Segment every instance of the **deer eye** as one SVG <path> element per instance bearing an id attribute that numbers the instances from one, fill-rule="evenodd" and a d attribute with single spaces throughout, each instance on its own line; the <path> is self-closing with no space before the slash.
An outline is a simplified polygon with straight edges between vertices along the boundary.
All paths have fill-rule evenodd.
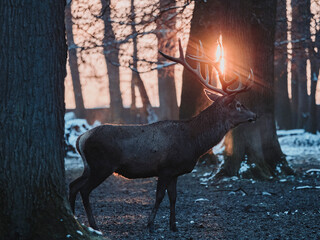
<path id="1" fill-rule="evenodd" d="M 240 112 L 241 110 L 241 105 L 238 101 L 238 103 L 236 103 L 236 110 Z"/>

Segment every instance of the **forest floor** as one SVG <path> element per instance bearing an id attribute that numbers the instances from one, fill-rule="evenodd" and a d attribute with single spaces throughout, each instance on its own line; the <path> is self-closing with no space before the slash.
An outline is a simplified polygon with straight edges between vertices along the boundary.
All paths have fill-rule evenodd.
<path id="1" fill-rule="evenodd" d="M 156 178 L 131 180 L 118 176 L 113 175 L 91 193 L 91 201 L 94 215 L 98 225 L 104 236 L 114 240 L 131 239 L 216 239 L 299 239 L 320 239 L 320 161 L 315 159 L 320 156 L 305 156 L 303 159 L 299 158 L 291 159 L 290 164 L 296 171 L 297 175 L 281 179 L 273 179 L 269 181 L 257 181 L 234 178 L 223 179 L 218 182 L 211 179 L 212 166 L 198 164 L 192 173 L 179 177 L 177 189 L 176 219 L 179 232 L 170 232 L 169 227 L 169 201 L 167 195 L 163 200 L 155 220 L 155 233 L 149 233 L 146 227 L 148 217 L 154 204 L 156 184 Z M 76 202 L 76 215 L 81 223 L 88 225 L 87 219 L 79 195 Z M 68 183 L 82 173 L 80 169 L 67 170 L 67 179 Z M 317 171 L 307 171 L 311 169 L 319 169 Z"/>

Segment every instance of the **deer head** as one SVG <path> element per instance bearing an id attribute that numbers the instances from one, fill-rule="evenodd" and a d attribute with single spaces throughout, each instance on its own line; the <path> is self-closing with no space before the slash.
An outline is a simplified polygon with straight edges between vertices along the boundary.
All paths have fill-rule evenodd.
<path id="1" fill-rule="evenodd" d="M 242 123 L 247 122 L 253 122 L 257 119 L 257 115 L 251 111 L 237 100 L 235 98 L 237 94 L 248 91 L 251 87 L 253 83 L 253 72 L 250 68 L 250 73 L 244 84 L 242 82 L 240 76 L 237 72 L 234 72 L 235 76 L 232 80 L 226 80 L 225 76 L 220 70 L 219 65 L 219 61 L 214 61 L 204 54 L 203 47 L 200 40 L 200 55 L 199 52 L 199 47 L 197 47 L 197 55 L 187 55 L 188 58 L 195 60 L 197 64 L 196 68 L 191 67 L 184 56 L 183 50 L 181 45 L 181 41 L 179 39 L 179 52 L 180 56 L 177 58 L 167 55 L 160 51 L 159 51 L 161 55 L 170 60 L 181 64 L 189 71 L 194 74 L 195 78 L 204 86 L 204 91 L 209 100 L 213 102 L 212 107 L 216 108 L 220 108 L 219 114 L 225 117 L 225 121 L 227 121 L 230 128 L 232 128 Z M 219 80 L 221 84 L 222 88 L 218 88 L 209 84 L 210 80 L 209 67 L 214 67 L 217 71 Z M 206 77 L 204 78 L 201 72 L 201 63 L 205 65 L 205 73 Z M 233 89 L 230 86 L 238 82 L 237 88 Z"/>

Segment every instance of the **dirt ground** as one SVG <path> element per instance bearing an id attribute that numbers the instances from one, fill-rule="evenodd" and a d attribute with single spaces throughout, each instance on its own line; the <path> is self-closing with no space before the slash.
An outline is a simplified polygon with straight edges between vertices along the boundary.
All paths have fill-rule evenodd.
<path id="1" fill-rule="evenodd" d="M 116 176 L 111 176 L 101 185 L 91 193 L 91 201 L 96 221 L 104 235 L 114 240 L 125 239 L 217 239 L 306 239 L 320 239 L 320 187 L 320 173 L 312 172 L 306 173 L 305 170 L 320 166 L 302 163 L 294 165 L 299 174 L 295 177 L 291 176 L 286 178 L 261 182 L 249 180 L 240 180 L 234 178 L 224 179 L 218 182 L 207 181 L 211 167 L 198 165 L 195 172 L 182 176 L 178 178 L 176 213 L 178 232 L 170 232 L 169 227 L 169 201 L 167 195 L 163 201 L 156 217 L 155 226 L 156 230 L 153 234 L 148 232 L 146 226 L 148 217 L 154 203 L 156 184 L 156 178 L 131 180 Z M 88 225 L 87 219 L 79 195 L 76 204 L 76 215 L 81 223 Z M 80 171 L 67 171 L 67 177 L 68 183 L 78 175 Z"/>

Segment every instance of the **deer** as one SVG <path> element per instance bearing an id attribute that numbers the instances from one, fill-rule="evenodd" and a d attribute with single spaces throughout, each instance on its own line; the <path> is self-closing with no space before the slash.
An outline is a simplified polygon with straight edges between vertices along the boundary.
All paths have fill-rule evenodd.
<path id="1" fill-rule="evenodd" d="M 76 148 L 84 163 L 85 167 L 82 175 L 69 184 L 69 201 L 72 210 L 75 214 L 75 202 L 77 193 L 80 193 L 89 224 L 93 229 L 98 229 L 94 218 L 89 200 L 90 193 L 114 172 L 129 179 L 157 177 L 157 182 L 155 202 L 148 219 L 147 226 L 150 232 L 154 232 L 154 221 L 159 207 L 167 191 L 170 204 L 170 218 L 169 223 L 171 231 L 177 231 L 175 209 L 177 194 L 177 181 L 178 177 L 193 170 L 199 157 L 206 153 L 214 146 L 219 143 L 229 130 L 241 124 L 248 122 L 254 122 L 258 116 L 234 98 L 239 93 L 248 91 L 251 87 L 253 82 L 253 72 L 251 71 L 245 83 L 241 81 L 239 74 L 231 80 L 227 80 L 218 68 L 218 62 L 212 60 L 204 54 L 201 42 L 196 55 L 184 55 L 180 39 L 179 48 L 180 56 L 176 58 L 159 51 L 168 60 L 181 64 L 194 75 L 196 80 L 204 86 L 204 92 L 212 104 L 193 118 L 182 120 L 165 120 L 150 124 L 128 125 L 120 125 L 104 124 L 91 129 L 79 136 L 76 142 Z M 221 81 L 222 89 L 209 84 L 210 76 L 208 66 L 217 68 L 220 83 Z M 185 57 L 196 60 L 197 68 L 191 67 Z M 205 65 L 205 78 L 201 72 L 201 63 Z M 231 87 L 233 83 L 238 83 L 237 89 Z"/>

